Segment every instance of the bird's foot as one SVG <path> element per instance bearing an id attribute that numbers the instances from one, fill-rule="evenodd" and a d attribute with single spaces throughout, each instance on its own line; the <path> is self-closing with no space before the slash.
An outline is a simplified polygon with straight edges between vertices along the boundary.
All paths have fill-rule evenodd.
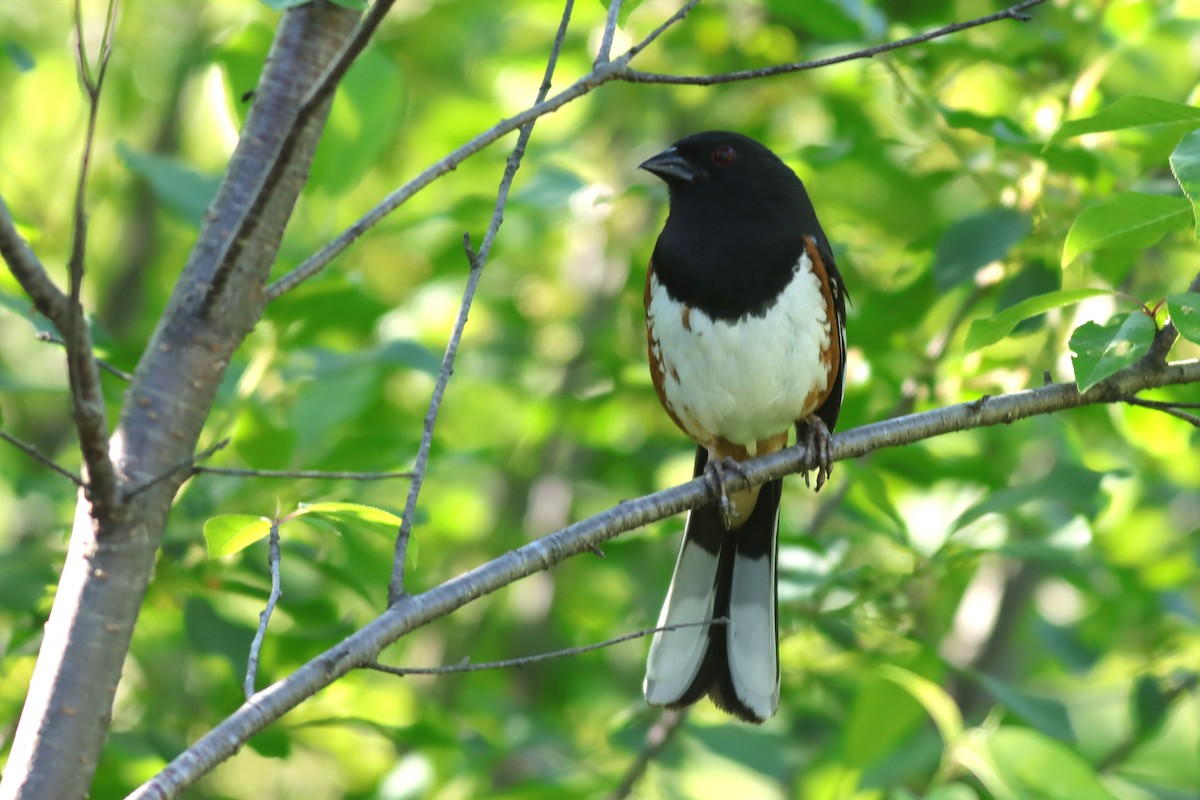
<path id="1" fill-rule="evenodd" d="M 732 529 L 738 516 L 729 498 L 726 488 L 726 479 L 727 473 L 733 473 L 747 480 L 749 478 L 742 464 L 731 457 L 727 456 L 719 459 L 710 460 L 705 467 L 704 474 L 706 481 L 713 490 L 719 494 L 719 505 L 724 523 L 727 529 Z"/>
<path id="2" fill-rule="evenodd" d="M 805 431 L 798 431 L 798 439 L 804 443 L 810 466 L 803 472 L 806 486 L 811 486 L 809 473 L 812 469 L 816 469 L 815 490 L 819 491 L 824 485 L 832 471 L 833 465 L 831 442 L 831 434 L 825 422 L 819 417 L 812 414 L 805 422 Z"/>

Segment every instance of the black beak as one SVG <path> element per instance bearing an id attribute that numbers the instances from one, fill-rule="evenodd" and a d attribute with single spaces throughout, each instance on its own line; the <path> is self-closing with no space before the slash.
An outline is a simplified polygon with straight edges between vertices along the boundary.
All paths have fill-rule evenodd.
<path id="1" fill-rule="evenodd" d="M 672 146 L 642 163 L 639 167 L 659 177 L 668 183 L 681 181 L 690 183 L 703 176 L 703 172 L 697 170 Z"/>

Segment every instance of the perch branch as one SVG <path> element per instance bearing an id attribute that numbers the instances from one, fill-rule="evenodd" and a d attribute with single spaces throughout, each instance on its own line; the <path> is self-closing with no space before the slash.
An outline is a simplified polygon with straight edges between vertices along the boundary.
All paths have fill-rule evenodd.
<path id="1" fill-rule="evenodd" d="M 351 671 L 374 662 L 382 649 L 405 635 L 507 585 L 586 551 L 620 534 L 652 522 L 717 500 L 713 487 L 702 476 L 684 484 L 629 501 L 529 543 L 419 595 L 406 595 L 362 628 L 283 679 L 262 690 L 131 795 L 131 800 L 174 798 L 219 763 L 233 755 L 245 741 L 319 690 Z M 1021 419 L 1101 403 L 1113 403 L 1149 388 L 1200 382 L 1200 360 L 1191 360 L 1160 366 L 1144 360 L 1081 394 L 1073 384 L 1061 383 L 889 419 L 836 434 L 831 442 L 834 460 L 857 458 L 879 449 L 907 445 L 942 434 L 1016 422 Z M 801 471 L 809 461 L 805 448 L 796 446 L 743 463 L 743 469 L 726 477 L 726 491 L 735 491 Z"/>

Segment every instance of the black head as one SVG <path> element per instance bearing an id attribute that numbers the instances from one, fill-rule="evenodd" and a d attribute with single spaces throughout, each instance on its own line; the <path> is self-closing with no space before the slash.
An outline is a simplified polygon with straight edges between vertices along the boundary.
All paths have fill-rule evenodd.
<path id="1" fill-rule="evenodd" d="M 793 171 L 765 146 L 743 135 L 726 131 L 708 131 L 685 137 L 639 166 L 666 181 L 670 196 L 670 213 L 653 255 L 655 273 L 675 299 L 694 304 L 719 317 L 730 318 L 760 311 L 788 281 L 810 235 L 828 247 L 803 184 Z"/>
<path id="2" fill-rule="evenodd" d="M 677 195 L 701 195 L 719 192 L 760 190 L 765 181 L 769 192 L 773 189 L 786 190 L 788 184 L 799 184 L 799 179 L 774 153 L 759 143 L 743 135 L 726 131 L 709 131 L 692 135 L 680 140 L 664 151 L 642 163 L 640 167 L 663 179 L 668 184 L 673 201 Z"/>

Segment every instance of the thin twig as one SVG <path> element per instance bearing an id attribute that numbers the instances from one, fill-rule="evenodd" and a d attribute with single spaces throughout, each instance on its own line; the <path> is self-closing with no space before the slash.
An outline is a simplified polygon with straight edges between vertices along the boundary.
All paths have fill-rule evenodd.
<path id="1" fill-rule="evenodd" d="M 658 633 L 686 628 L 713 625 L 728 625 L 728 617 L 718 617 L 712 619 L 640 630 L 597 643 L 527 656 L 490 662 L 470 663 L 467 658 L 456 664 L 427 668 L 395 667 L 381 664 L 377 661 L 366 664 L 365 668 L 398 676 L 417 675 L 435 675 L 499 669 L 518 668 L 550 660 L 579 655 Z"/>
<path id="2" fill-rule="evenodd" d="M 244 213 L 239 218 L 236 226 L 224 240 L 221 251 L 216 259 L 213 275 L 201 307 L 202 313 L 208 314 L 223 291 L 245 243 L 252 240 L 253 229 L 263 217 L 263 212 L 285 172 L 286 166 L 292 163 L 292 156 L 301 140 L 301 135 L 314 115 L 332 95 L 347 71 L 368 43 L 377 28 L 396 0 L 376 0 L 348 37 L 344 45 L 309 89 L 299 105 L 287 134 L 264 166 L 261 179 L 253 191 Z"/>
<path id="3" fill-rule="evenodd" d="M 69 479 L 79 488 L 85 484 L 80 476 L 56 463 L 48 456 L 33 446 L 3 431 L 0 431 L 0 439 L 4 440 L 23 452 L 31 458 L 49 469 Z"/>
<path id="4" fill-rule="evenodd" d="M 455 169 L 461 163 L 509 133 L 564 106 L 609 81 L 618 78 L 632 58 L 660 36 L 672 25 L 683 19 L 700 0 L 688 0 L 679 10 L 642 40 L 619 57 L 597 67 L 561 92 L 538 103 L 511 117 L 502 120 L 476 136 L 424 170 L 401 187 L 392 192 L 315 254 L 271 284 L 266 291 L 268 301 L 274 300 L 320 272 L 371 228 L 437 179 Z"/>
<path id="5" fill-rule="evenodd" d="M 108 372 L 118 378 L 128 382 L 132 380 L 132 374 L 121 370 L 105 360 L 93 357 L 101 370 Z M 60 345 L 65 347 L 66 343 L 62 338 L 50 331 L 40 331 L 35 335 L 38 341 Z"/>
<path id="6" fill-rule="evenodd" d="M 260 614 L 259 625 L 251 645 L 248 658 L 247 670 L 243 686 L 244 695 L 248 699 L 254 695 L 260 651 L 269 621 L 275 606 L 282 595 L 281 588 L 280 565 L 279 521 L 275 518 L 271 524 L 269 540 L 269 552 L 268 563 L 271 575 L 271 589 L 265 608 Z"/>
<path id="7" fill-rule="evenodd" d="M 305 479 L 371 481 L 393 479 L 406 479 L 414 477 L 414 471 L 396 471 L 374 472 L 352 471 L 290 470 L 270 470 L 260 469 L 194 466 L 192 474 L 206 474 L 224 476 L 275 479 Z"/>
<path id="8" fill-rule="evenodd" d="M 610 0 L 604 29 L 600 46 L 593 67 L 606 63 L 610 60 L 612 46 L 622 4 L 622 0 Z"/>
<path id="9" fill-rule="evenodd" d="M 690 707 L 679 709 L 670 709 L 662 711 L 657 720 L 647 732 L 643 746 L 618 785 L 609 796 L 609 800 L 624 800 L 630 796 L 636 784 L 641 778 L 650 762 L 662 752 L 686 720 Z"/>
<path id="10" fill-rule="evenodd" d="M 1178 410 L 1178 407 L 1200 407 L 1200 404 L 1179 404 L 1148 400 L 1144 400 L 1134 397 L 1124 398 L 1124 402 L 1130 405 L 1156 410 L 1187 422 L 1195 427 L 1200 427 L 1200 417 Z"/>
<path id="11" fill-rule="evenodd" d="M 228 445 L 231 440 L 227 438 L 215 443 L 204 450 L 180 462 L 154 477 L 126 491 L 123 497 L 127 500 L 139 494 L 157 484 L 183 471 L 189 471 L 191 475 L 195 473 L 197 463 L 205 460 Z"/>
<path id="12" fill-rule="evenodd" d="M 478 253 L 472 251 L 468 234 L 464 235 L 464 244 L 470 265 L 470 271 L 456 320 L 443 359 L 424 422 L 422 436 L 414 466 L 414 475 L 397 537 L 392 574 L 389 584 L 389 603 L 395 603 L 403 594 L 403 575 L 412 522 L 425 474 L 436 421 L 476 290 L 491 248 L 502 222 L 511 186 L 522 159 L 536 120 L 531 120 L 521 128 L 517 141 L 509 157 L 499 187 L 492 217 Z M 547 96 L 569 24 L 574 0 L 566 0 L 563 12 L 535 103 L 540 104 Z"/>
<path id="13" fill-rule="evenodd" d="M 85 47 L 80 1 L 76 0 L 75 13 L 77 69 L 88 100 L 88 117 L 75 195 L 68 274 L 67 311 L 61 331 L 66 349 L 72 412 L 75 420 L 86 470 L 88 497 L 100 512 L 115 498 L 117 479 L 108 451 L 108 429 L 106 408 L 90 332 L 80 301 L 86 252 L 87 226 L 86 196 L 101 96 L 115 33 L 116 0 L 109 0 L 107 15 L 96 72 L 93 77 Z"/>
<path id="14" fill-rule="evenodd" d="M 687 85 L 710 85 L 750 80 L 814 69 L 874 56 L 886 52 L 926 42 L 971 28 L 1006 19 L 1011 19 L 1024 22 L 1031 19 L 1023 11 L 1043 3 L 1047 0 L 1025 0 L 997 13 L 962 22 L 955 23 L 921 34 L 867 48 L 850 53 L 816 60 L 777 65 L 756 69 L 702 76 L 686 76 L 644 72 L 626 68 L 619 77 L 626 82 Z"/>
<path id="15" fill-rule="evenodd" d="M 1125 739 L 1119 742 L 1096 762 L 1095 771 L 1099 773 L 1105 773 L 1117 767 L 1129 757 L 1144 741 L 1139 735 L 1140 731 L 1134 730 Z M 1177 676 L 1171 685 L 1161 691 L 1161 703 L 1168 709 L 1179 698 L 1196 689 L 1200 682 L 1200 675 L 1190 673 Z M 1165 719 L 1166 710 L 1162 713 Z"/>
<path id="16" fill-rule="evenodd" d="M 7 207 L 0 197 L 0 252 L 11 273 L 31 300 L 35 309 L 61 331 L 65 329 L 69 313 L 69 302 L 67 296 L 56 286 L 43 265 L 26 242 L 17 231 Z"/>

